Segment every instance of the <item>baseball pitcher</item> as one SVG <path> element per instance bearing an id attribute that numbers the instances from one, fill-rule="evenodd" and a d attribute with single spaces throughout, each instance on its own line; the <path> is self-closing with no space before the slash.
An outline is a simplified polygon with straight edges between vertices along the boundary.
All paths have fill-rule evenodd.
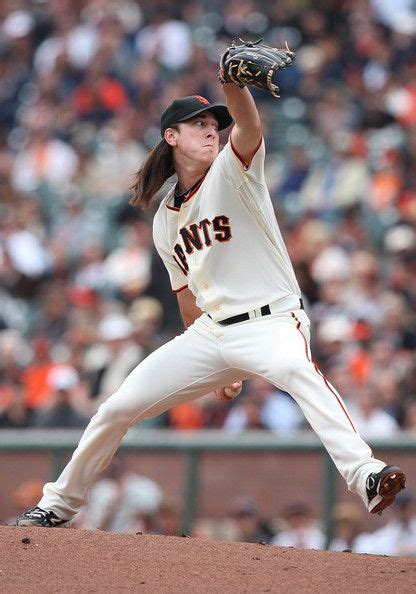
<path id="1" fill-rule="evenodd" d="M 167 269 L 186 328 L 185 332 L 151 354 L 130 373 L 117 392 L 108 398 L 92 419 L 70 461 L 56 482 L 45 484 L 43 497 L 37 506 L 17 518 L 17 525 L 53 527 L 70 521 L 86 501 L 89 488 L 99 473 L 106 468 L 129 427 L 143 419 L 155 416 L 178 404 L 194 399 L 216 389 L 222 397 L 231 399 L 240 393 L 242 380 L 260 377 L 292 395 L 324 445 L 351 491 L 359 495 L 370 513 L 381 513 L 405 485 L 405 475 L 399 468 L 375 459 L 370 448 L 358 434 L 340 395 L 314 364 L 310 348 L 310 323 L 303 307 L 301 292 L 276 219 L 265 180 L 265 148 L 258 111 L 248 86 L 255 86 L 278 96 L 277 76 L 280 69 L 291 65 L 296 56 L 287 48 L 278 50 L 264 45 L 244 42 L 230 46 L 221 59 L 219 77 L 227 104 L 212 104 L 200 95 L 175 99 L 161 115 L 161 141 L 150 153 L 135 176 L 132 204 L 140 209 L 148 206 L 167 179 L 176 173 L 177 182 L 162 200 L 154 219 L 153 234 L 156 247 Z M 231 127 L 226 146 L 219 152 L 219 131 Z"/>

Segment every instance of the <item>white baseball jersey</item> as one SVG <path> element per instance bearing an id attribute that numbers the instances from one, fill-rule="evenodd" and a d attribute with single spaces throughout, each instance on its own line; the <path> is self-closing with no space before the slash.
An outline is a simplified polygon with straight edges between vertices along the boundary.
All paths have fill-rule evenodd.
<path id="1" fill-rule="evenodd" d="M 301 294 L 292 266 L 277 223 L 264 174 L 265 145 L 262 139 L 250 163 L 245 164 L 233 146 L 231 137 L 200 183 L 190 191 L 179 209 L 174 207 L 174 188 L 169 192 L 162 201 L 154 219 L 153 227 L 154 243 L 168 270 L 173 290 L 177 292 L 188 286 L 196 298 L 196 305 L 217 321 L 293 296 L 297 301 Z"/>

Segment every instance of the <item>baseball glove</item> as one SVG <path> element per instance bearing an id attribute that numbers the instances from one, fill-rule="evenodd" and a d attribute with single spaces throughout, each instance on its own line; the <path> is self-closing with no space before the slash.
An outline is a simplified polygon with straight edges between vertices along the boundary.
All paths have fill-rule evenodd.
<path id="1" fill-rule="evenodd" d="M 274 79 L 276 72 L 291 65 L 295 58 L 295 53 L 291 51 L 286 43 L 286 48 L 274 48 L 263 44 L 261 39 L 255 42 L 245 42 L 240 39 L 240 44 L 233 43 L 221 57 L 218 78 L 221 83 L 235 83 L 241 87 L 248 86 L 254 86 L 260 89 L 268 91 L 275 97 L 279 97 L 279 87 Z"/>

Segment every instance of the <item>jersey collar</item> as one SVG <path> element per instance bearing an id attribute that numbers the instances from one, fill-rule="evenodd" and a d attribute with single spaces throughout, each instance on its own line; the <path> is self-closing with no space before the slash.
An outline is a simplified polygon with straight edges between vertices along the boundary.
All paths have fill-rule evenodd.
<path id="1" fill-rule="evenodd" d="M 173 199 L 174 203 L 172 207 L 172 205 L 167 204 L 167 208 L 175 211 L 179 211 L 182 205 L 193 197 L 200 187 L 206 176 L 206 173 L 202 178 L 197 181 L 193 186 L 184 192 L 180 194 L 176 194 L 176 189 L 179 185 L 177 184 L 173 193 Z"/>

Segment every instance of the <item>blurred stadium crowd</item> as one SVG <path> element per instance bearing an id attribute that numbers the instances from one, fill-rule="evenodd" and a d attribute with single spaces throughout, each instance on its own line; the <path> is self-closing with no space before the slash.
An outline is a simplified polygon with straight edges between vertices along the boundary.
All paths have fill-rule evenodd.
<path id="1" fill-rule="evenodd" d="M 128 204 L 131 176 L 146 153 L 159 139 L 159 115 L 174 97 L 200 93 L 213 101 L 223 99 L 216 77 L 218 58 L 233 37 L 262 38 L 273 45 L 287 44 L 298 53 L 295 66 L 281 73 L 281 100 L 254 91 L 262 117 L 268 153 L 266 168 L 272 197 L 314 328 L 313 358 L 346 399 L 359 429 L 365 438 L 390 436 L 403 429 L 416 431 L 416 8 L 410 0 L 379 0 L 282 0 L 273 3 L 260 0 L 48 0 L 3 0 L 0 11 L 0 427 L 83 426 L 99 404 L 147 354 L 182 329 L 164 268 L 152 245 L 152 212 L 136 213 Z M 174 409 L 152 423 L 179 428 L 221 427 L 233 432 L 255 427 L 281 432 L 302 428 L 304 421 L 290 397 L 261 382 L 252 382 L 231 408 L 210 395 L 200 401 Z"/>

